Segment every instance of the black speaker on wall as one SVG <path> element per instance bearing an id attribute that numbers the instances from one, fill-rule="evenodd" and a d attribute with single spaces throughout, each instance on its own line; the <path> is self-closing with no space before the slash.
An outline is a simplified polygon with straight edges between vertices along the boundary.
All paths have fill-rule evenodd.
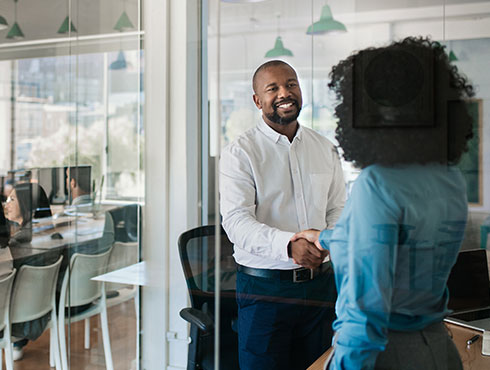
<path id="1" fill-rule="evenodd" d="M 366 50 L 361 52 L 354 64 L 353 87 L 353 128 L 371 128 L 434 127 L 436 123 L 434 97 L 436 81 L 434 74 L 434 65 L 432 51 L 425 49 L 410 49 L 393 48 L 388 50 Z"/>

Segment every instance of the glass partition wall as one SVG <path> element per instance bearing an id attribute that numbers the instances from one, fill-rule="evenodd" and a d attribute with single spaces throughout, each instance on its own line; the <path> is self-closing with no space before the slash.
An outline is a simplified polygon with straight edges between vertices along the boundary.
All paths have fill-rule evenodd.
<path id="1" fill-rule="evenodd" d="M 371 47 L 381 47 L 408 37 L 428 37 L 442 45 L 452 65 L 465 75 L 475 88 L 475 95 L 468 101 L 474 136 L 468 144 L 469 150 L 458 163 L 465 181 L 469 211 L 461 250 L 490 248 L 490 186 L 489 147 L 487 143 L 490 135 L 487 75 L 484 66 L 488 64 L 488 43 L 490 39 L 489 2 L 449 1 L 365 1 L 310 0 L 224 1 L 203 1 L 203 5 L 202 114 L 203 125 L 202 146 L 202 224 L 224 225 L 230 239 L 243 249 L 250 239 L 266 243 L 270 239 L 256 237 L 240 229 L 240 223 L 249 225 L 251 234 L 260 233 L 248 220 L 250 216 L 281 231 L 281 225 L 269 225 L 264 220 L 271 217 L 263 204 L 269 204 L 271 215 L 282 210 L 274 208 L 286 194 L 288 183 L 265 195 L 268 182 L 276 185 L 274 177 L 281 177 L 281 166 L 292 166 L 279 157 L 266 158 L 266 148 L 249 147 L 251 138 L 257 139 L 257 134 L 250 134 L 232 149 L 224 149 L 248 130 L 261 125 L 261 112 L 254 103 L 252 81 L 255 70 L 263 63 L 273 60 L 286 61 L 296 70 L 302 95 L 302 108 L 298 118 L 300 124 L 328 138 L 335 146 L 339 144 L 334 134 L 339 122 L 335 114 L 336 96 L 329 88 L 331 68 L 355 52 Z M 237 339 L 240 331 L 252 330 L 250 316 L 241 327 L 236 315 L 237 306 L 230 307 L 229 295 L 236 293 L 233 287 L 233 259 L 225 237 L 216 238 L 215 251 L 209 252 L 207 264 L 218 261 L 207 279 L 208 290 L 220 292 L 214 305 L 218 336 L 214 348 L 214 361 L 220 361 L 220 368 L 231 368 L 228 361 L 236 361 Z M 347 200 L 362 169 L 343 159 L 343 148 L 338 148 L 340 156 Z M 262 258 L 263 267 L 271 265 L 271 255 L 261 251 L 262 245 L 250 245 L 252 255 Z M 235 211 L 242 214 L 243 219 L 224 220 L 218 209 L 225 195 L 227 205 L 221 204 L 228 216 Z M 300 232 L 300 215 L 294 212 L 290 216 L 296 226 L 285 225 L 283 231 Z M 252 265 L 256 260 L 242 250 L 237 253 L 235 244 L 235 257 Z M 257 165 L 248 150 L 264 150 Z M 241 302 L 244 313 L 253 301 L 246 293 Z M 218 159 L 225 152 L 227 164 L 219 170 Z M 218 194 L 219 183 L 224 177 L 226 185 L 221 184 L 223 194 Z M 283 293 L 275 295 L 274 299 L 287 303 L 283 297 Z M 263 356 L 267 356 L 267 344 L 262 343 Z M 306 226 L 319 228 L 309 220 Z M 220 284 L 216 284 L 215 276 L 221 276 Z M 276 167 L 266 163 L 276 160 Z M 235 183 L 229 178 L 236 174 Z"/>
<path id="2" fill-rule="evenodd" d="M 136 0 L 87 1 L 77 0 L 8 0 L 0 4 L 0 143 L 0 169 L 3 208 L 9 223 L 9 247 L 17 273 L 12 291 L 30 292 L 20 283 L 41 282 L 35 290 L 45 297 L 52 293 L 57 310 L 58 328 L 62 368 L 81 369 L 122 369 L 154 368 L 183 369 L 199 364 L 205 368 L 238 369 L 238 333 L 248 328 L 237 320 L 235 249 L 241 241 L 220 214 L 220 161 L 227 146 L 248 130 L 264 123 L 253 99 L 252 78 L 257 67 L 270 60 L 284 60 L 296 70 L 303 106 L 297 121 L 336 145 L 340 160 L 336 195 L 344 190 L 348 199 L 361 170 L 343 157 L 335 132 L 340 122 L 335 114 L 336 96 L 328 87 L 332 67 L 358 50 L 386 45 L 409 36 L 428 36 L 442 44 L 453 65 L 466 74 L 476 89 L 470 103 L 474 137 L 459 165 L 464 175 L 469 211 L 462 249 L 488 248 L 490 231 L 489 145 L 487 76 L 490 4 L 484 1 L 421 1 L 259 0 L 146 1 Z M 248 211 L 284 214 L 286 226 L 273 224 L 280 231 L 295 232 L 307 227 L 323 228 L 327 225 L 310 221 L 310 209 L 322 205 L 315 196 L 325 189 L 325 175 L 334 170 L 309 171 L 309 166 L 321 157 L 315 153 L 289 170 L 305 172 L 301 178 L 278 181 L 291 164 L 265 155 L 254 164 L 255 176 L 248 184 L 272 184 L 273 199 L 292 199 L 289 189 L 294 180 L 315 190 L 304 194 L 305 219 L 297 208 L 278 209 L 273 201 L 264 211 L 262 189 L 253 189 Z M 15 368 L 47 368 L 58 360 L 49 354 L 49 311 L 38 309 L 37 315 L 15 321 Z M 100 275 L 133 265 L 144 259 L 151 282 L 143 288 L 141 308 L 145 318 L 145 336 L 140 335 L 139 292 L 128 280 Z M 258 250 L 259 264 L 250 263 L 248 267 L 273 269 L 268 255 Z M 287 238 L 274 249 L 287 265 Z M 22 277 L 51 270 L 51 278 L 26 279 Z M 88 316 L 100 309 L 103 294 L 108 314 Z M 272 298 L 286 303 L 288 291 L 281 290 Z M 142 13 L 151 32 L 146 34 L 144 49 Z M 454 223 L 442 226 L 442 234 L 462 225 Z M 145 255 L 141 254 L 143 220 L 145 224 Z M 23 266 L 43 267 L 20 275 Z M 258 236 L 259 232 L 246 228 L 242 234 Z M 239 170 L 245 163 L 238 162 L 227 169 Z M 144 124 L 143 105 L 151 118 Z M 92 277 L 104 282 L 105 294 Z M 30 294 L 17 301 L 28 305 Z M 151 79 L 142 65 L 151 66 Z M 229 185 L 223 190 L 229 195 L 233 188 Z M 243 191 L 230 198 L 241 199 Z M 333 310 L 333 299 L 326 305 Z"/>
<path id="3" fill-rule="evenodd" d="M 12 290 L 24 290 L 11 310 L 15 369 L 33 368 L 48 369 L 52 366 L 75 369 L 138 369 L 139 292 L 136 286 L 112 280 L 104 284 L 90 279 L 136 263 L 140 260 L 141 210 L 144 200 L 143 58 L 141 12 L 141 0 L 94 1 L 58 0 L 43 1 L 9 0 L 0 4 L 0 116 L 0 170 L 3 206 L 9 223 L 10 235 L 9 246 L 17 273 Z M 52 297 L 60 325 L 56 328 L 46 306 L 23 316 L 21 306 L 37 306 L 42 298 Z M 51 274 L 28 275 L 26 266 L 35 266 L 43 271 L 60 259 Z M 60 337 L 60 365 L 54 350 L 56 334 Z M 38 287 L 32 281 L 34 275 L 40 282 Z M 50 352 L 50 321 L 52 343 Z"/>

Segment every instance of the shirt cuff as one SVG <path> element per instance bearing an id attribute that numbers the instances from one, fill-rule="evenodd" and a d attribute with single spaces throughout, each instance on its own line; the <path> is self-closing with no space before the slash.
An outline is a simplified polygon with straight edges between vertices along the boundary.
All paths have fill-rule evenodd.
<path id="1" fill-rule="evenodd" d="M 319 240 L 320 243 L 324 249 L 329 250 L 329 246 L 333 231 L 333 229 L 325 229 L 320 233 Z"/>
<path id="2" fill-rule="evenodd" d="M 281 231 L 277 231 L 273 241 L 272 246 L 273 258 L 278 260 L 285 261 L 289 261 L 289 258 L 287 248 L 288 244 L 290 240 L 296 233 Z"/>

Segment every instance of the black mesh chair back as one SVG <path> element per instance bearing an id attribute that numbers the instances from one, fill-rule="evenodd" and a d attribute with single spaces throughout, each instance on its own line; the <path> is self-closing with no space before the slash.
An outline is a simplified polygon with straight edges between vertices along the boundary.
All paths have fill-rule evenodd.
<path id="1" fill-rule="evenodd" d="M 215 253 L 216 229 L 214 225 L 208 225 L 189 230 L 181 235 L 178 242 L 180 256 L 189 292 L 192 307 L 181 310 L 181 316 L 191 323 L 191 337 L 192 341 L 189 345 L 188 370 L 195 369 L 214 369 L 214 334 L 215 281 L 216 277 L 215 268 L 216 255 Z M 238 369 L 238 357 L 237 334 L 234 328 L 237 315 L 236 292 L 236 265 L 232 255 L 234 247 L 221 227 L 219 238 L 221 243 L 220 273 L 220 369 Z"/>
<path id="2" fill-rule="evenodd" d="M 109 211 L 113 219 L 114 225 L 114 237 L 115 241 L 120 242 L 133 242 L 138 241 L 138 226 L 140 222 L 141 218 L 141 207 L 137 204 L 130 204 L 125 206 L 116 208 Z"/>

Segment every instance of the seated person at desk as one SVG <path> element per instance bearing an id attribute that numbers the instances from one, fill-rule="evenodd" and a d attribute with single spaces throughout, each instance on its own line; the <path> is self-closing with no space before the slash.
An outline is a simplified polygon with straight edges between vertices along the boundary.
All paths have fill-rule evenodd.
<path id="1" fill-rule="evenodd" d="M 13 180 L 10 178 L 6 178 L 2 186 L 2 192 L 0 195 L 0 196 L 2 203 L 4 203 L 8 197 L 8 196 L 11 192 L 13 188 Z"/>
<path id="2" fill-rule="evenodd" d="M 8 249 L 8 245 L 10 233 L 10 229 L 8 221 L 5 217 L 3 207 L 0 203 L 0 279 L 5 278 L 13 269 L 10 252 Z"/>
<path id="3" fill-rule="evenodd" d="M 10 247 L 16 247 L 23 243 L 29 243 L 32 239 L 32 218 L 42 218 L 51 216 L 51 212 L 48 199 L 44 190 L 38 183 L 18 183 L 14 187 L 7 200 L 6 205 L 6 217 L 10 221 L 11 235 L 9 243 Z M 14 360 L 20 360 L 23 356 L 23 347 L 27 344 L 28 340 L 35 340 L 41 335 L 50 319 L 50 312 L 42 318 L 22 323 L 17 323 L 12 325 L 12 336 L 16 338 L 22 339 L 15 342 L 13 353 Z M 26 264 L 39 266 L 48 265 L 58 260 L 59 254 L 50 253 L 50 256 L 44 255 L 37 256 L 25 262 Z"/>
<path id="4" fill-rule="evenodd" d="M 87 206 L 92 204 L 92 199 L 90 193 L 91 186 L 89 172 L 89 168 L 85 167 L 70 167 L 66 169 L 67 181 L 67 187 L 69 191 L 72 206 L 80 206 L 82 205 Z"/>
<path id="5" fill-rule="evenodd" d="M 384 48 L 371 48 L 352 55 L 332 69 L 330 86 L 334 91 L 339 102 L 335 110 L 339 119 L 336 136 L 346 159 L 362 169 L 335 229 L 322 231 L 312 230 L 302 232 L 294 236 L 305 238 L 330 252 L 339 294 L 336 306 L 337 319 L 332 326 L 336 332 L 333 342 L 334 350 L 328 369 L 463 369 L 458 353 L 442 322 L 449 312 L 447 280 L 460 248 L 467 219 L 467 201 L 465 181 L 456 165 L 467 146 L 467 140 L 472 137 L 472 122 L 464 100 L 474 95 L 473 88 L 450 62 L 442 44 L 421 38 L 408 38 Z M 428 107 L 426 114 L 427 121 L 423 121 L 423 109 Z"/>
<path id="6" fill-rule="evenodd" d="M 45 192 L 39 184 L 35 183 L 17 183 L 14 187 L 7 199 L 5 209 L 7 218 L 10 222 L 11 226 L 11 234 L 10 245 L 15 246 L 20 243 L 29 243 L 32 239 L 32 218 L 38 218 L 51 217 L 51 212 L 49 202 Z"/>

